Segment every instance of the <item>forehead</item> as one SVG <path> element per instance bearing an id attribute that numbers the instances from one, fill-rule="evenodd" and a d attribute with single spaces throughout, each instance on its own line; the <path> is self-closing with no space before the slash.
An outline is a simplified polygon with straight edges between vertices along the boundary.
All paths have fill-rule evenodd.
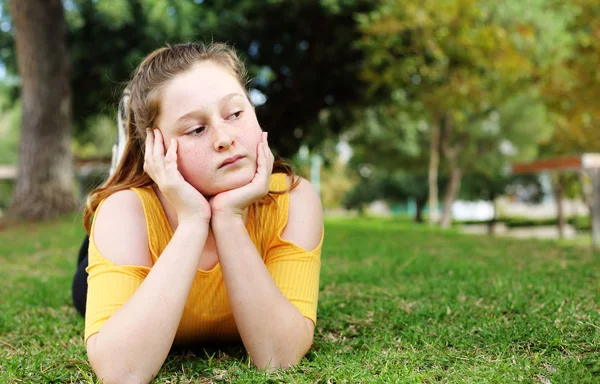
<path id="1" fill-rule="evenodd" d="M 204 61 L 193 66 L 190 70 L 178 75 L 166 85 L 162 92 L 161 103 L 161 115 L 158 122 L 169 124 L 172 123 L 181 116 L 195 110 L 204 109 L 209 109 L 215 107 L 222 98 L 227 95 L 233 93 L 244 93 L 243 89 L 236 78 L 228 71 L 217 64 L 210 61 Z"/>

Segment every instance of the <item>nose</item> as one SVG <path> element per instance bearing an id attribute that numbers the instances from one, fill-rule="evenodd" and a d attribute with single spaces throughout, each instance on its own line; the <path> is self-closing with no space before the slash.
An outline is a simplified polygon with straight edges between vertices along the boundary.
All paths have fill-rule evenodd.
<path id="1" fill-rule="evenodd" d="M 223 151 L 229 149 L 230 146 L 234 144 L 234 140 L 233 135 L 229 132 L 227 128 L 221 125 L 213 127 L 212 132 L 212 138 L 213 146 L 216 151 Z"/>

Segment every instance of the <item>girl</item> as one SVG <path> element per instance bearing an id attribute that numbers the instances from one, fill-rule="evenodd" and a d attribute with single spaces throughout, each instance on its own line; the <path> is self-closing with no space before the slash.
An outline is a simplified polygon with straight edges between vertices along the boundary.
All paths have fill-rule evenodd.
<path id="1" fill-rule="evenodd" d="M 244 86 L 246 82 L 243 64 L 227 45 L 214 43 L 173 45 L 153 52 L 141 63 L 129 85 L 131 96 L 128 109 L 127 140 L 122 158 L 114 173 L 105 184 L 90 194 L 85 215 L 86 228 L 90 236 L 85 338 L 89 360 L 96 374 L 105 382 L 149 382 L 159 371 L 172 346 L 215 341 L 241 340 L 255 365 L 262 368 L 287 367 L 297 363 L 311 347 L 316 317 L 321 246 L 323 239 L 322 209 L 317 193 L 307 181 L 294 176 L 289 167 L 280 161 L 275 162 Z"/>

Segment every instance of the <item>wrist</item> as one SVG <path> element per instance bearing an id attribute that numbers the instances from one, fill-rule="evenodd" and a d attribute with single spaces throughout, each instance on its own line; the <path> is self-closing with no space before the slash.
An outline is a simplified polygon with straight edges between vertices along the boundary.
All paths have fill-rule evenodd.
<path id="1" fill-rule="evenodd" d="M 245 227 L 244 218 L 243 212 L 234 212 L 223 211 L 219 212 L 213 212 L 210 222 L 211 228 L 214 230 L 224 229 L 227 230 L 237 225 L 242 225 L 240 226 Z"/>
<path id="2" fill-rule="evenodd" d="M 196 225 L 200 224 L 204 224 L 208 225 L 210 223 L 211 215 L 209 210 L 208 214 L 200 212 L 196 212 L 180 213 L 177 214 L 177 219 L 178 223 L 189 222 L 187 223 L 192 223 Z"/>
<path id="3" fill-rule="evenodd" d="M 177 229 L 181 229 L 186 231 L 201 232 L 208 232 L 209 227 L 210 219 L 207 220 L 203 218 L 199 217 L 191 217 L 185 216 L 187 217 L 178 217 Z"/>

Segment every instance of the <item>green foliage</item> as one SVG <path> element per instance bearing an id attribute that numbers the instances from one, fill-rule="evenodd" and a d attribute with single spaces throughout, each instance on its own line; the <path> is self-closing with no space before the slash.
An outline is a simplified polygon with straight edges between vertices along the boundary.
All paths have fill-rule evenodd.
<path id="1" fill-rule="evenodd" d="M 9 208 L 12 201 L 13 192 L 14 188 L 14 184 L 15 184 L 13 180 L 0 180 L 0 217 L 1 213 Z"/>
<path id="2" fill-rule="evenodd" d="M 377 188 L 376 182 L 373 182 L 369 179 L 365 178 L 361 178 L 354 188 L 346 193 L 342 202 L 343 206 L 347 209 L 358 209 L 362 214 L 364 211 L 365 205 L 373 201 L 383 198 L 383 194 Z"/>
<path id="3" fill-rule="evenodd" d="M 352 190 L 348 191 L 343 200 L 343 205 L 349 209 L 357 209 L 362 210 L 366 204 L 370 203 L 377 200 L 383 200 L 391 204 L 403 202 L 413 198 L 420 200 L 426 200 L 428 191 L 428 183 L 427 174 L 423 172 L 419 173 L 398 169 L 390 173 L 389 172 L 364 166 L 360 169 L 364 175 L 359 180 Z M 443 187 L 447 181 L 443 176 L 440 181 Z"/>
<path id="4" fill-rule="evenodd" d="M 363 37 L 358 44 L 365 52 L 368 63 L 362 75 L 371 82 L 372 91 L 388 93 L 405 88 L 412 102 L 421 103 L 430 114 L 429 121 L 440 114 L 451 113 L 453 123 L 453 135 L 445 138 L 453 143 L 467 135 L 474 142 L 482 132 L 479 128 L 481 122 L 489 119 L 491 111 L 496 111 L 518 92 L 527 94 L 533 83 L 539 53 L 532 48 L 538 47 L 535 41 L 524 40 L 518 27 L 529 28 L 528 21 L 518 17 L 503 4 L 497 7 L 505 12 L 499 12 L 487 3 L 474 0 L 443 2 L 430 1 L 386 2 L 377 11 L 359 16 Z M 522 110 L 530 106 L 526 103 L 521 103 Z M 548 134 L 543 131 L 542 138 Z"/>
<path id="5" fill-rule="evenodd" d="M 83 132 L 73 143 L 73 151 L 78 158 L 109 158 L 112 154 L 112 147 L 116 138 L 117 123 L 116 116 L 97 115 L 95 119 L 89 119 L 90 129 Z"/>
<path id="6" fill-rule="evenodd" d="M 345 195 L 344 204 L 347 208 L 361 208 L 366 204 L 378 199 L 382 199 L 390 203 L 396 203 L 413 198 L 425 200 L 428 192 L 428 183 L 426 171 L 429 159 L 428 146 L 429 128 L 423 108 L 418 102 L 411 102 L 404 90 L 397 90 L 392 93 L 390 103 L 380 103 L 354 111 L 354 123 L 346 134 L 353 150 L 350 166 L 355 172 L 364 174 L 354 188 Z"/>
<path id="7" fill-rule="evenodd" d="M 0 63 L 4 68 L 9 78 L 11 74 L 15 75 L 17 71 L 17 67 L 15 51 L 15 46 L 12 29 L 12 25 L 9 13 L 9 5 L 7 0 L 0 0 Z M 15 84 L 13 83 L 10 87 L 6 87 L 7 83 L 0 86 L 0 98 L 3 98 L 6 93 L 10 94 L 12 100 L 16 99 Z M 3 81 L 4 84 L 9 82 Z"/>
<path id="8" fill-rule="evenodd" d="M 457 0 L 442 2 L 432 0 L 399 2 L 384 0 L 376 10 L 357 16 L 363 35 L 357 44 L 365 53 L 366 61 L 363 76 L 370 84 L 370 94 L 376 101 L 394 105 L 393 96 L 400 88 L 406 93 L 408 104 L 422 106 L 418 118 L 426 122 L 425 126 L 436 126 L 440 122 L 442 163 L 453 176 L 453 187 L 446 191 L 446 215 L 460 185 L 462 175 L 474 173 L 483 177 L 490 185 L 486 189 L 495 193 L 502 189 L 508 181 L 503 174 L 513 161 L 529 161 L 537 156 L 539 144 L 551 136 L 553 124 L 539 90 L 541 73 L 554 65 L 569 54 L 566 27 L 573 13 L 562 11 L 562 7 L 551 8 L 548 1 L 538 0 L 525 4 L 515 0 L 497 3 L 475 0 Z M 425 140 L 421 140 L 421 147 L 428 148 L 431 131 L 424 131 Z M 396 153 L 395 160 L 404 166 L 404 153 Z M 428 164 L 427 157 L 418 158 L 422 170 Z M 403 122 L 403 128 L 409 132 L 410 123 Z"/>
<path id="9" fill-rule="evenodd" d="M 2 107 L 0 102 L 0 165 L 5 164 L 16 164 L 18 156 L 20 134 L 21 108 L 20 102 L 11 106 L 8 102 L 4 105 L 6 109 Z"/>
<path id="10" fill-rule="evenodd" d="M 73 93 L 73 111 L 74 133 L 80 142 L 85 143 L 82 136 L 93 127 L 93 120 L 99 114 L 114 115 L 121 91 L 142 58 L 153 50 L 168 43 L 192 41 L 225 41 L 234 45 L 248 65 L 252 80 L 251 87 L 260 90 L 267 98 L 268 102 L 257 109 L 261 123 L 270 133 L 270 142 L 282 156 L 292 155 L 300 146 L 300 138 L 314 146 L 325 137 L 328 129 L 337 134 L 347 127 L 346 106 L 359 104 L 364 86 L 359 79 L 362 55 L 352 44 L 359 36 L 354 13 L 369 11 L 376 2 L 372 0 L 330 1 L 241 1 L 221 0 L 213 1 L 165 0 L 71 0 L 65 3 L 68 28 L 68 43 L 72 64 L 71 82 Z M 16 74 L 15 54 L 11 36 L 12 31 L 0 32 L 0 43 L 6 42 L 5 48 L 0 51 L 0 61 L 6 63 L 9 73 Z M 318 119 L 319 114 L 328 116 L 327 121 Z M 0 19 L 9 20 L 6 11 Z"/>
<path id="11" fill-rule="evenodd" d="M 353 111 L 353 123 L 346 134 L 353 149 L 352 163 L 356 166 L 363 164 L 369 164 L 381 169 L 393 171 L 400 166 L 405 170 L 422 171 L 426 166 L 429 154 L 427 150 L 429 130 L 426 112 L 417 100 L 409 100 L 406 91 L 399 89 L 392 92 L 390 102 L 371 105 Z"/>
<path id="12" fill-rule="evenodd" d="M 529 202 L 539 203 L 543 197 L 543 192 L 541 184 L 537 175 L 513 175 L 506 172 L 506 169 L 496 168 L 493 173 L 488 170 L 481 172 L 475 171 L 465 175 L 461 191 L 460 198 L 468 200 L 483 200 L 494 201 L 498 196 L 514 194 L 518 188 L 524 188 L 530 191 Z"/>
<path id="13" fill-rule="evenodd" d="M 584 152 L 595 152 L 600 151 L 600 111 L 596 101 L 600 95 L 600 80 L 597 69 L 600 65 L 600 10 L 594 0 L 577 0 L 565 6 L 557 2 L 552 3 L 552 7 L 560 9 L 568 8 L 569 17 L 566 29 L 571 40 L 569 47 L 568 55 L 561 55 L 554 66 L 547 68 L 543 75 L 543 94 L 546 102 L 554 113 L 554 121 L 556 128 L 553 136 L 544 147 L 544 155 L 548 157 L 554 157 L 567 154 L 578 154 Z"/>
<path id="14" fill-rule="evenodd" d="M 251 367 L 242 346 L 215 346 L 171 353 L 154 383 L 190 382 L 278 383 L 431 382 L 492 382 L 501 383 L 545 381 L 560 383 L 597 383 L 600 376 L 599 332 L 596 325 L 600 320 L 597 309 L 600 295 L 594 284 L 600 277 L 596 258 L 585 248 L 567 247 L 548 241 L 500 239 L 462 235 L 454 231 L 444 232 L 396 221 L 366 220 L 336 221 L 328 220 L 326 226 L 320 286 L 319 314 L 313 347 L 300 365 L 284 372 L 265 373 Z M 71 305 L 70 286 L 75 267 L 76 253 L 83 235 L 79 217 L 71 217 L 42 224 L 17 226 L 0 231 L 0 294 L 3 299 L 0 313 L 1 353 L 0 382 L 97 382 L 88 363 L 83 340 L 83 322 Z"/>
<path id="15" fill-rule="evenodd" d="M 509 189 L 520 183 L 525 186 L 533 187 L 541 192 L 536 176 L 515 177 L 510 174 L 511 165 L 516 162 L 531 161 L 538 155 L 539 142 L 546 140 L 552 135 L 551 123 L 545 106 L 536 95 L 528 93 L 521 93 L 509 98 L 496 110 L 492 112 L 484 119 L 475 123 L 470 128 L 470 141 L 463 149 L 459 156 L 463 169 L 468 170 L 463 180 L 461 192 L 461 196 L 471 199 L 481 199 L 492 200 L 501 195 L 507 193 Z"/>
<path id="16" fill-rule="evenodd" d="M 19 146 L 20 132 L 19 128 L 20 124 L 21 112 L 20 103 L 11 104 L 5 94 L 0 93 L 0 165 L 13 165 L 17 164 Z M 11 205 L 14 187 L 14 180 L 0 180 L 0 212 L 5 210 Z M 6 87 L 0 87 L 0 91 Z"/>

